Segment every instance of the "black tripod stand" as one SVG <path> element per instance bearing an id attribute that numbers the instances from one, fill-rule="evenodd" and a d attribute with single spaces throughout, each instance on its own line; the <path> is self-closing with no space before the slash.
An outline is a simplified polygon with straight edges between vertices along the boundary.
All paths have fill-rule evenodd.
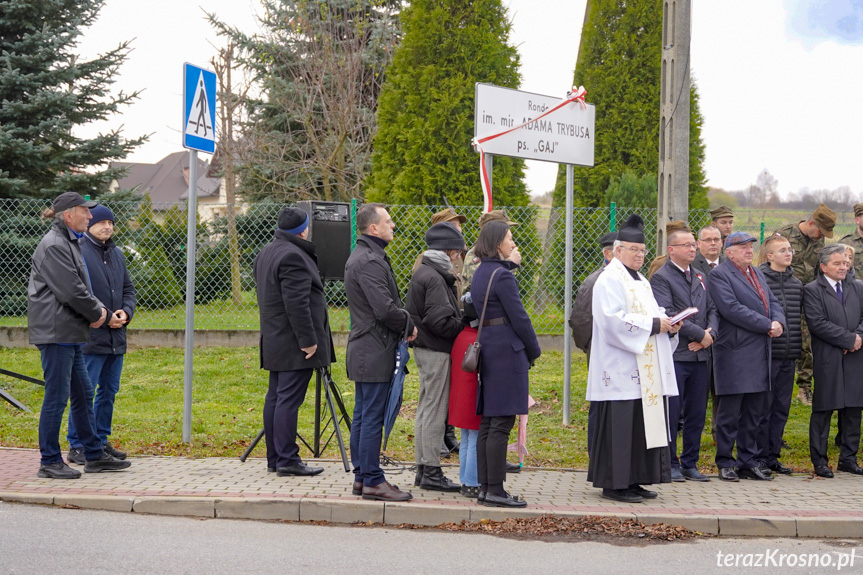
<path id="1" fill-rule="evenodd" d="M 313 446 L 304 439 L 301 434 L 297 432 L 297 437 L 312 453 L 315 458 L 319 458 L 329 445 L 334 435 L 339 448 L 345 471 L 350 473 L 350 467 L 340 425 L 344 420 L 349 432 L 351 427 L 351 420 L 348 415 L 339 390 L 330 373 L 329 367 L 316 368 L 315 419 Z M 243 463 L 266 433 L 263 428 L 239 458 Z M 324 436 L 327 432 L 331 423 L 333 428 L 324 440 Z M 341 414 L 340 419 L 336 412 L 336 404 Z M 322 403 L 322 390 L 326 403 Z"/>
<path id="2" fill-rule="evenodd" d="M 24 375 L 9 371 L 4 369 L 0 369 L 0 374 L 8 376 L 32 383 L 44 386 L 45 385 L 44 381 L 40 380 Z M 23 404 L 16 399 L 10 394 L 0 389 L 0 398 L 1 398 L 20 410 L 30 412 L 30 410 Z"/>

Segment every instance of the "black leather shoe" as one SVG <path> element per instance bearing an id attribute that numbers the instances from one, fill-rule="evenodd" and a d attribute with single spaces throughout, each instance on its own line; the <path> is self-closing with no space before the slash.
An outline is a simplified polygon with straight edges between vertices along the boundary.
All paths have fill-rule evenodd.
<path id="1" fill-rule="evenodd" d="M 131 462 L 127 461 L 119 460 L 107 453 L 103 452 L 102 456 L 99 459 L 91 461 L 87 461 L 83 470 L 88 473 L 96 473 L 108 471 L 119 471 L 127 468 L 131 466 Z"/>
<path id="2" fill-rule="evenodd" d="M 482 491 L 481 488 L 480 489 L 477 496 L 477 502 L 481 504 L 483 503 L 486 497 L 486 491 Z"/>
<path id="3" fill-rule="evenodd" d="M 758 468 L 762 473 L 763 474 L 767 476 L 772 477 L 772 472 L 769 467 L 765 464 L 760 464 L 759 463 Z"/>
<path id="4" fill-rule="evenodd" d="M 788 475 L 794 471 L 792 469 L 783 465 L 779 461 L 769 466 L 772 472 L 779 474 Z"/>
<path id="5" fill-rule="evenodd" d="M 734 468 L 719 468 L 719 479 L 725 481 L 730 481 L 735 482 L 739 481 L 739 477 Z"/>
<path id="6" fill-rule="evenodd" d="M 629 489 L 630 492 L 638 495 L 645 499 L 655 499 L 658 497 L 658 493 L 656 491 L 648 490 L 644 488 L 640 485 L 632 485 Z"/>
<path id="7" fill-rule="evenodd" d="M 70 448 L 67 457 L 67 462 L 79 465 L 85 465 L 86 461 L 84 453 L 82 448 Z"/>
<path id="8" fill-rule="evenodd" d="M 815 474 L 820 477 L 827 478 L 833 478 L 834 474 L 828 466 L 824 465 L 822 466 L 816 466 L 814 469 Z"/>
<path id="9" fill-rule="evenodd" d="M 41 465 L 37 473 L 37 477 L 43 478 L 60 479 L 77 479 L 81 477 L 81 472 L 70 467 L 65 462 L 61 461 L 51 464 Z"/>
<path id="10" fill-rule="evenodd" d="M 489 494 L 487 493 L 482 505 L 490 507 L 521 508 L 526 507 L 527 503 L 518 496 L 514 496 L 509 494 L 505 496 L 500 496 Z"/>
<path id="11" fill-rule="evenodd" d="M 364 486 L 362 492 L 362 498 L 369 500 L 396 501 L 407 501 L 413 498 L 411 493 L 402 491 L 385 481 L 373 487 Z"/>
<path id="12" fill-rule="evenodd" d="M 288 476 L 312 476 L 317 475 L 323 472 L 323 467 L 312 467 L 308 466 L 302 461 L 293 465 L 277 468 L 277 476 L 281 477 Z"/>
<path id="13" fill-rule="evenodd" d="M 121 460 L 125 460 L 127 457 L 127 453 L 116 449 L 109 443 L 103 444 L 103 451 L 111 455 L 115 458 Z"/>
<path id="14" fill-rule="evenodd" d="M 863 475 L 863 467 L 860 467 L 856 462 L 852 464 L 846 464 L 840 463 L 837 467 L 838 471 L 846 472 L 858 475 Z"/>
<path id="15" fill-rule="evenodd" d="M 460 494 L 465 497 L 473 499 L 477 499 L 479 493 L 480 487 L 478 486 L 473 486 L 461 485 Z"/>
<path id="16" fill-rule="evenodd" d="M 423 474 L 419 486 L 421 489 L 447 492 L 459 492 L 461 486 L 457 483 L 453 482 L 444 475 L 440 467 L 426 465 L 423 469 Z"/>
<path id="17" fill-rule="evenodd" d="M 705 475 L 701 473 L 695 468 L 685 468 L 681 467 L 680 471 L 683 476 L 685 480 L 701 482 L 707 482 L 712 480 Z"/>
<path id="18" fill-rule="evenodd" d="M 422 479 L 423 473 L 424 465 L 420 464 L 416 464 L 416 473 L 414 481 L 414 487 L 419 487 Z"/>
<path id="19" fill-rule="evenodd" d="M 520 473 L 521 469 L 520 465 L 515 463 L 511 463 L 507 461 L 506 464 L 506 473 Z"/>
<path id="20" fill-rule="evenodd" d="M 767 481 L 773 480 L 773 477 L 767 475 L 763 473 L 761 469 L 757 467 L 751 468 L 742 468 L 737 470 L 737 474 L 740 479 L 758 480 Z"/>
<path id="21" fill-rule="evenodd" d="M 276 473 L 276 468 L 274 467 L 269 467 L 268 465 L 267 469 L 267 473 Z"/>
<path id="22" fill-rule="evenodd" d="M 632 492 L 628 489 L 603 489 L 601 495 L 604 498 L 626 503 L 641 503 L 644 499 L 642 496 Z"/>
<path id="23" fill-rule="evenodd" d="M 361 496 L 363 493 L 363 482 L 361 481 L 354 481 L 352 485 L 352 495 L 357 496 Z"/>

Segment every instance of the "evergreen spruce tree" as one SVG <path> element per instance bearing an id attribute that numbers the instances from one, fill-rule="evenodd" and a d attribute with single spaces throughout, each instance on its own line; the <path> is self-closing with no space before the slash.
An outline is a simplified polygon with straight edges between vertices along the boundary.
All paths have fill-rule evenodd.
<path id="1" fill-rule="evenodd" d="M 476 81 L 514 88 L 519 84 L 519 59 L 516 49 L 508 43 L 511 26 L 507 12 L 500 0 L 415 0 L 402 14 L 403 39 L 394 56 L 380 97 L 371 176 L 366 189 L 366 199 L 391 203 L 442 205 L 444 197 L 453 205 L 480 205 L 482 201 L 479 173 L 479 157 L 470 144 L 474 135 L 474 95 Z M 519 206 L 528 204 L 528 195 L 523 180 L 523 161 L 496 156 L 493 171 L 494 202 L 496 206 Z"/>
<path id="2" fill-rule="evenodd" d="M 654 182 L 657 178 L 660 99 L 662 0 L 590 0 L 588 15 L 582 33 L 574 84 L 586 86 L 588 101 L 596 105 L 595 167 L 575 167 L 574 203 L 579 206 L 608 206 L 607 192 L 612 181 L 620 178 L 628 170 L 639 179 L 652 175 Z M 702 115 L 698 106 L 697 90 L 693 81 L 690 91 L 690 207 L 694 209 L 707 207 L 704 162 L 704 146 L 701 136 Z M 555 205 L 562 206 L 565 202 L 565 178 L 561 169 L 555 189 Z M 655 207 L 655 204 L 631 207 Z"/>
<path id="3" fill-rule="evenodd" d="M 104 2 L 100 0 L 0 0 L 0 198 L 21 197 L 49 198 L 69 190 L 95 195 L 106 189 L 108 183 L 120 173 L 117 169 L 87 170 L 124 157 L 146 138 L 128 140 L 122 137 L 119 128 L 90 139 L 84 139 L 73 135 L 75 127 L 106 119 L 137 97 L 137 93 L 112 95 L 110 89 L 118 69 L 130 51 L 126 42 L 90 61 L 82 61 L 76 55 L 76 44 L 83 31 L 94 22 Z"/>

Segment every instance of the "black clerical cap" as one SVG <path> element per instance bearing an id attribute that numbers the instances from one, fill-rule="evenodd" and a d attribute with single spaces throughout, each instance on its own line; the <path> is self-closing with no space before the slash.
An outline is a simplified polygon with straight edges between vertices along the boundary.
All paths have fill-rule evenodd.
<path id="1" fill-rule="evenodd" d="M 644 222 L 641 216 L 637 214 L 632 214 L 620 228 L 617 239 L 623 242 L 628 242 L 632 243 L 645 244 L 645 239 L 643 228 Z"/>

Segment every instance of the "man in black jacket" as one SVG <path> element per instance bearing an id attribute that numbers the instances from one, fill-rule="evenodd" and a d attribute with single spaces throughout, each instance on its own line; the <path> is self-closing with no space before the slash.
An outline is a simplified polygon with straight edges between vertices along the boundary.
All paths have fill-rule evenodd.
<path id="1" fill-rule="evenodd" d="M 680 395 L 668 397 L 668 416 L 671 427 L 671 439 L 670 444 L 672 481 L 710 481 L 697 468 L 702 432 L 705 424 L 708 393 L 708 368 L 709 349 L 717 335 L 719 319 L 717 310 L 706 289 L 705 276 L 691 265 L 695 257 L 697 245 L 691 232 L 677 229 L 668 236 L 668 260 L 653 276 L 650 281 L 657 304 L 664 308 L 667 315 L 672 316 L 690 307 L 698 308 L 698 312 L 683 321 L 678 336 L 678 345 L 673 355 L 676 381 Z M 681 412 L 683 417 L 682 434 L 682 449 L 679 460 L 677 456 L 677 435 L 680 428 L 680 418 Z"/>
<path id="2" fill-rule="evenodd" d="M 380 467 L 380 454 L 384 413 L 389 386 L 395 367 L 395 351 L 402 334 L 408 333 L 408 342 L 416 338 L 417 330 L 407 312 L 403 310 L 390 260 L 384 250 L 392 239 L 395 226 L 383 204 L 368 203 L 362 206 L 357 213 L 356 225 L 360 235 L 355 248 L 347 260 L 345 270 L 345 287 L 351 319 L 351 331 L 348 340 L 346 362 L 348 378 L 355 382 L 355 404 L 350 439 L 351 454 L 355 476 L 352 492 L 366 499 L 396 501 L 410 500 L 412 496 L 387 482 Z"/>
<path id="3" fill-rule="evenodd" d="M 300 457 L 296 439 L 299 408 L 302 404 L 314 369 L 329 366 L 335 359 L 329 324 L 323 284 L 318 270 L 314 244 L 307 240 L 309 232 L 309 215 L 298 208 L 288 207 L 281 210 L 273 240 L 263 248 L 253 262 L 260 318 L 260 366 L 270 372 L 263 413 L 267 450 L 268 471 L 281 476 L 308 476 L 320 474 L 324 468 L 307 466 Z"/>
<path id="4" fill-rule="evenodd" d="M 84 359 L 91 384 L 95 387 L 95 400 L 93 410 L 93 428 L 105 451 L 120 460 L 126 459 L 126 453 L 115 449 L 108 441 L 111 430 L 115 397 L 119 390 L 121 373 L 126 349 L 126 326 L 132 318 L 135 308 L 135 292 L 126 265 L 124 255 L 111 238 L 114 232 L 114 214 L 107 206 L 98 205 L 91 209 L 92 218 L 81 242 L 81 251 L 86 264 L 94 296 L 105 304 L 110 314 L 106 322 L 97 328 L 90 328 L 89 343 L 83 348 Z M 67 437 L 70 446 L 68 460 L 77 464 L 85 464 L 83 445 L 78 437 L 73 418 L 69 418 Z"/>
<path id="5" fill-rule="evenodd" d="M 118 460 L 104 451 L 92 426 L 92 388 L 84 361 L 82 348 L 89 338 L 88 327 L 99 327 L 108 319 L 108 312 L 103 303 L 93 295 L 86 263 L 81 254 L 80 241 L 91 217 L 89 208 L 96 206 L 95 202 L 88 202 L 76 192 L 65 192 L 55 199 L 52 208 L 45 213 L 45 217 L 53 217 L 53 226 L 42 239 L 33 255 L 28 288 L 28 334 L 30 343 L 36 345 L 40 351 L 45 383 L 45 391 L 39 422 L 39 439 L 41 462 L 37 475 L 44 478 L 77 479 L 82 473 L 71 468 L 63 461 L 59 441 L 59 433 L 66 405 L 71 399 L 70 414 L 83 445 L 86 462 L 84 472 L 116 471 L 130 467 L 130 462 Z"/>

